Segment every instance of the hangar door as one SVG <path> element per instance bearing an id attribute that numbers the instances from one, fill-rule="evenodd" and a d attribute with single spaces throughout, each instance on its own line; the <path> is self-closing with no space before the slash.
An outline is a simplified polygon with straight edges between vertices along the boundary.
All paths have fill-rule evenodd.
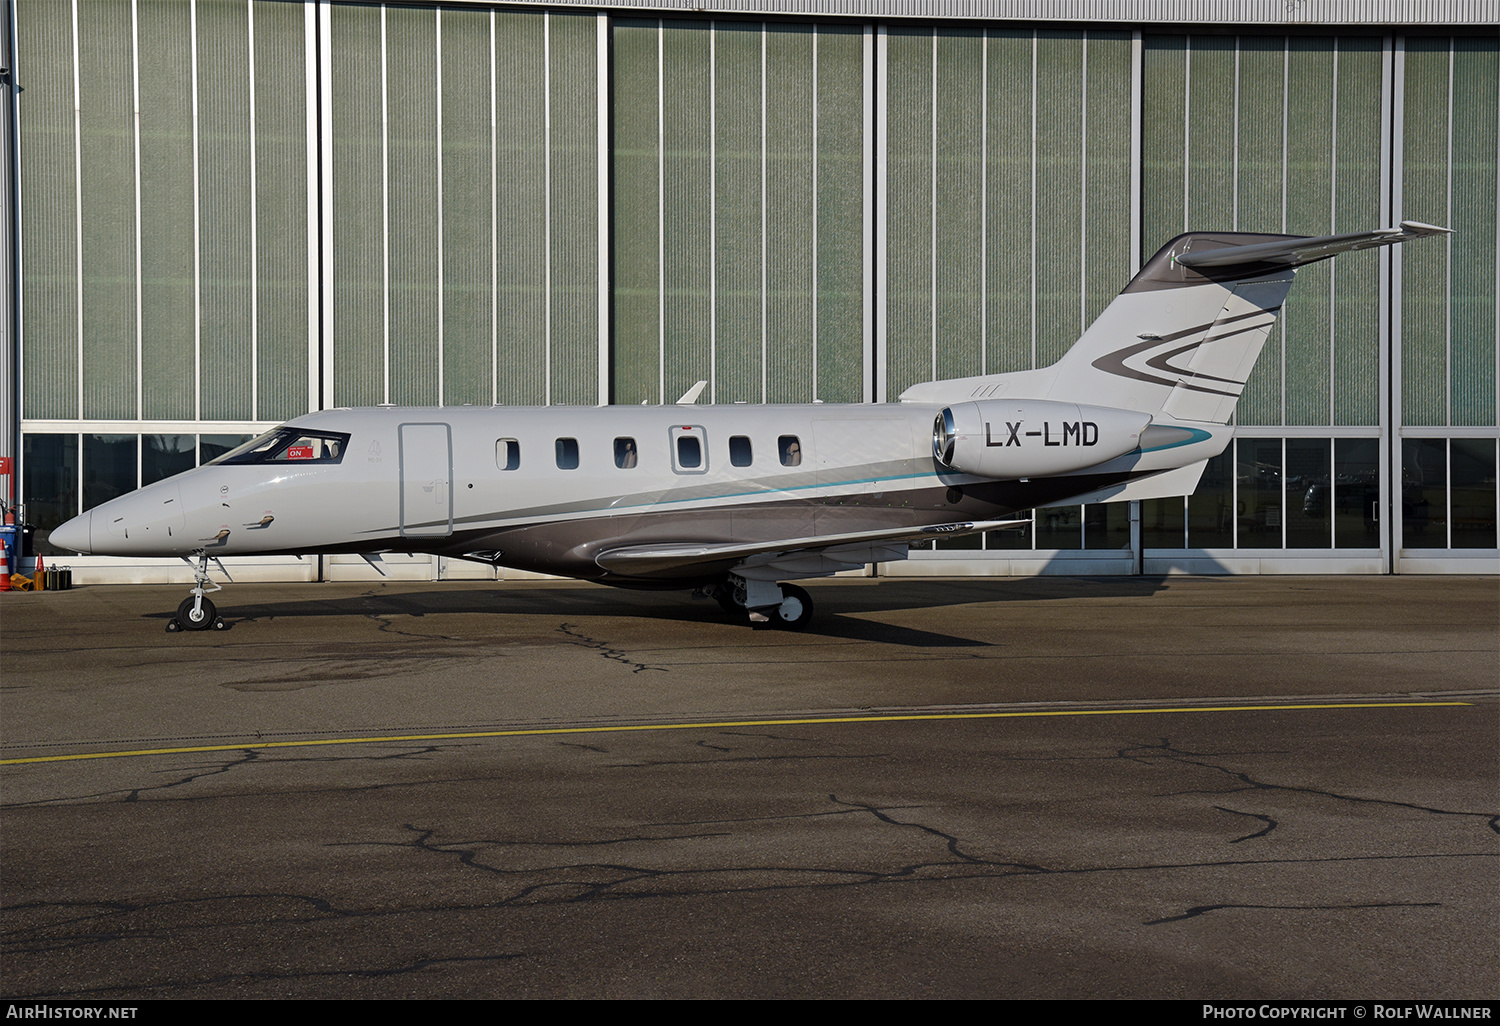
<path id="1" fill-rule="evenodd" d="M 442 537 L 452 534 L 452 460 L 450 427 L 446 424 L 408 424 L 400 425 L 400 465 L 401 471 L 400 530 L 402 537 L 417 538 Z"/>

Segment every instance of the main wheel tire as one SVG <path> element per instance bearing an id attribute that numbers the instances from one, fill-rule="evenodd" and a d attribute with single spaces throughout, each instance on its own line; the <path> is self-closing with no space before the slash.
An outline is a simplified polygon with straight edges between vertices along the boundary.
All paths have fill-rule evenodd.
<path id="1" fill-rule="evenodd" d="M 216 609 L 213 603 L 205 597 L 201 601 L 201 606 L 195 609 L 195 598 L 190 596 L 179 605 L 176 617 L 184 629 L 192 631 L 208 630 L 212 627 L 216 618 Z"/>
<path id="2" fill-rule="evenodd" d="M 719 605 L 726 613 L 733 614 L 743 613 L 743 608 L 735 601 L 733 586 L 726 581 L 715 585 L 713 592 L 713 596 Z"/>
<path id="3" fill-rule="evenodd" d="M 771 620 L 779 627 L 784 629 L 799 630 L 807 626 L 813 618 L 813 604 L 809 594 L 802 588 L 792 585 L 782 584 L 781 588 L 783 595 L 783 603 L 776 608 Z"/>

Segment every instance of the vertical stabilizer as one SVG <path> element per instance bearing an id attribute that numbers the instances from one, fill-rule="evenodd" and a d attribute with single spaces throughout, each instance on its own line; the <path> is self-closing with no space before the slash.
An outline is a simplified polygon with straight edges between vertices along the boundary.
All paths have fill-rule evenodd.
<path id="1" fill-rule="evenodd" d="M 1393 244 L 1449 230 L 1405 221 L 1399 227 L 1324 237 L 1194 232 L 1174 238 L 1147 263 L 1059 362 L 1046 369 L 927 383 L 910 388 L 900 397 L 907 402 L 949 402 L 967 398 L 1044 399 L 1149 413 L 1154 419 L 1213 425 L 1227 424 L 1293 283 L 1297 267 L 1350 251 Z"/>

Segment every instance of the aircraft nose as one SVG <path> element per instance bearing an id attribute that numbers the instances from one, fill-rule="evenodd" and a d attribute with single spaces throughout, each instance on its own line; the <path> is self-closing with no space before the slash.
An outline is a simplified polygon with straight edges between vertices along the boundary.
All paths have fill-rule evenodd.
<path id="1" fill-rule="evenodd" d="M 51 531 L 48 543 L 57 548 L 86 554 L 91 551 L 91 530 L 92 510 L 68 521 Z"/>

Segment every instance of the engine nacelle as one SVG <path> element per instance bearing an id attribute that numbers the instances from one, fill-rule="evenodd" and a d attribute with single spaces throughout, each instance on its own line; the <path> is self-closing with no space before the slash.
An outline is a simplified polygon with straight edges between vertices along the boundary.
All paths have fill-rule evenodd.
<path id="1" fill-rule="evenodd" d="M 1043 400 L 995 400 L 954 404 L 942 410 L 934 422 L 933 453 L 939 463 L 954 470 L 978 476 L 1007 479 L 1041 477 L 1080 470 L 1115 458 L 1138 449 L 1141 434 L 1152 420 L 1148 413 Z"/>

